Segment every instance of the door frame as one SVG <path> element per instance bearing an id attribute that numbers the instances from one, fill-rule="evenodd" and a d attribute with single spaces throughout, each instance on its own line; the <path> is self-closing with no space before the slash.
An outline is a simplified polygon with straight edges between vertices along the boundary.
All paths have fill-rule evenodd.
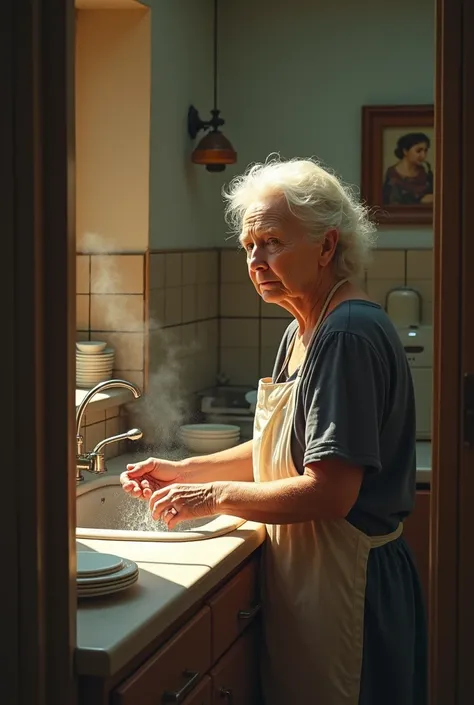
<path id="1" fill-rule="evenodd" d="M 2 663 L 6 677 L 2 680 L 2 700 L 19 705 L 75 705 L 77 691 L 74 673 L 74 653 L 76 642 L 74 419 L 75 261 L 74 210 L 74 70 L 74 0 L 2 0 L 0 7 L 0 93 L 4 99 L 0 113 L 0 190 L 4 255 L 2 275 L 4 336 L 2 342 L 9 371 L 2 383 L 2 401 L 8 417 L 5 440 L 8 449 L 3 468 L 2 512 L 9 540 L 3 542 L 4 572 L 11 578 L 2 584 Z"/>
<path id="2" fill-rule="evenodd" d="M 437 161 L 434 216 L 434 346 L 432 463 L 430 545 L 430 607 L 429 622 L 430 654 L 430 705 L 466 705 L 472 701 L 473 670 L 468 654 L 474 626 L 471 607 L 474 584 L 472 561 L 472 526 L 469 520 L 473 510 L 474 484 L 468 470 L 474 463 L 472 450 L 463 449 L 462 437 L 463 371 L 469 369 L 474 372 L 474 349 L 473 326 L 469 327 L 467 301 L 474 301 L 473 279 L 468 270 L 468 262 L 474 262 L 474 249 L 470 238 L 474 224 L 468 196 L 474 197 L 473 176 L 469 169 L 474 159 L 474 143 L 469 125 L 474 119 L 473 97 L 467 89 L 474 77 L 474 53 L 467 40 L 467 15 L 474 22 L 473 12 L 463 0 L 436 0 L 436 73 L 435 118 Z"/>

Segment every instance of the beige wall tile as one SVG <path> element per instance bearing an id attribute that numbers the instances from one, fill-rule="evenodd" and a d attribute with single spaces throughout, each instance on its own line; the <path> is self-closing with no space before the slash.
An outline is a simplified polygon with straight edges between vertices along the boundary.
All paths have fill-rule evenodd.
<path id="1" fill-rule="evenodd" d="M 404 283 L 406 274 L 405 271 L 405 250 L 375 250 L 372 262 L 368 268 L 367 274 L 368 282 L 372 279 L 385 279 L 398 280 Z"/>
<path id="2" fill-rule="evenodd" d="M 143 371 L 135 370 L 124 370 L 116 369 L 115 374 L 116 378 L 122 379 L 131 382 L 135 384 L 144 392 L 144 375 Z M 130 406 L 133 410 L 133 397 L 131 397 Z"/>
<path id="3" fill-rule="evenodd" d="M 218 279 L 218 270 L 219 266 L 218 261 L 218 251 L 202 251 L 197 253 L 197 282 L 203 284 L 217 283 Z"/>
<path id="4" fill-rule="evenodd" d="M 83 294 L 76 294 L 76 330 L 88 331 L 90 327 L 90 296 Z"/>
<path id="5" fill-rule="evenodd" d="M 182 287 L 182 319 L 184 323 L 188 323 L 197 319 L 198 315 L 197 284 L 187 284 Z"/>
<path id="6" fill-rule="evenodd" d="M 150 290 L 165 288 L 165 258 L 164 254 L 156 253 L 150 253 L 149 258 L 149 282 Z"/>
<path id="7" fill-rule="evenodd" d="M 271 347 L 276 351 L 289 324 L 288 320 L 284 319 L 261 319 L 261 347 Z"/>
<path id="8" fill-rule="evenodd" d="M 261 300 L 260 307 L 260 315 L 265 318 L 283 318 L 290 319 L 294 317 L 286 310 L 277 304 L 273 304 L 267 303 Z"/>
<path id="9" fill-rule="evenodd" d="M 120 294 L 91 294 L 91 330 L 130 331 L 143 331 L 144 327 L 144 299 L 142 294 L 130 294 L 126 295 Z"/>
<path id="10" fill-rule="evenodd" d="M 165 288 L 165 302 L 164 325 L 169 326 L 178 325 L 182 323 L 182 287 Z"/>
<path id="11" fill-rule="evenodd" d="M 105 425 L 106 437 L 109 438 L 113 436 L 117 435 L 121 432 L 120 425 L 120 419 L 118 416 L 113 418 L 107 419 Z M 106 446 L 104 450 L 106 459 L 108 458 L 117 457 L 119 453 L 119 444 L 117 441 Z"/>
<path id="12" fill-rule="evenodd" d="M 182 348 L 181 353 L 184 356 L 194 356 L 198 350 L 197 325 L 195 322 L 184 325 L 181 326 L 181 344 Z"/>
<path id="13" fill-rule="evenodd" d="M 224 283 L 245 283 L 249 278 L 245 254 L 243 251 L 233 250 L 222 250 L 220 254 L 221 280 Z"/>
<path id="14" fill-rule="evenodd" d="M 208 284 L 201 283 L 197 285 L 197 319 L 200 320 L 214 317 L 218 315 L 218 305 L 217 284 L 214 283 Z"/>
<path id="15" fill-rule="evenodd" d="M 182 281 L 183 285 L 195 285 L 197 282 L 198 258 L 196 252 L 183 252 L 182 271 Z"/>
<path id="16" fill-rule="evenodd" d="M 165 287 L 177 287 L 182 285 L 182 253 L 167 253 L 165 256 Z"/>
<path id="17" fill-rule="evenodd" d="M 259 297 L 252 285 L 248 283 L 246 284 L 221 284 L 221 295 L 220 308 L 221 316 L 226 317 L 238 316 L 247 317 L 259 317 Z"/>
<path id="18" fill-rule="evenodd" d="M 90 291 L 90 255 L 76 255 L 76 292 L 80 294 L 88 294 Z"/>
<path id="19" fill-rule="evenodd" d="M 87 414 L 84 415 L 83 420 L 83 426 L 87 426 L 98 423 L 104 421 L 106 417 L 105 415 L 105 411 L 100 411 L 94 410 L 93 406 L 91 405 L 88 410 Z"/>
<path id="20" fill-rule="evenodd" d="M 81 341 L 90 339 L 89 335 L 89 331 L 76 331 L 76 340 Z"/>
<path id="21" fill-rule="evenodd" d="M 143 333 L 125 332 L 105 332 L 101 334 L 101 339 L 105 340 L 115 351 L 115 370 L 136 370 L 143 371 L 144 357 L 144 340 L 145 338 Z"/>
<path id="22" fill-rule="evenodd" d="M 201 321 L 197 323 L 197 338 L 200 349 L 213 350 L 211 349 L 217 348 L 218 338 L 218 324 L 217 320 L 208 320 L 206 321 Z"/>
<path id="23" fill-rule="evenodd" d="M 422 324 L 427 325 L 433 325 L 433 301 L 429 300 L 423 300 L 421 310 L 422 308 L 421 320 L 422 318 Z"/>
<path id="24" fill-rule="evenodd" d="M 97 293 L 108 294 L 117 293 L 125 294 L 131 293 L 138 294 L 144 292 L 144 255 L 91 255 L 91 293 Z"/>
<path id="25" fill-rule="evenodd" d="M 148 325 L 149 329 L 164 326 L 165 310 L 165 289 L 153 289 L 149 291 L 148 307 L 149 305 L 148 320 Z"/>
<path id="26" fill-rule="evenodd" d="M 243 319 L 228 319 L 222 318 L 220 322 L 220 343 L 221 347 L 254 347 L 259 345 L 259 321 L 257 318 Z"/>
<path id="27" fill-rule="evenodd" d="M 389 291 L 394 288 L 404 286 L 404 282 L 402 280 L 390 279 L 369 279 L 367 281 L 367 294 L 372 300 L 385 308 L 386 306 L 386 298 Z"/>
<path id="28" fill-rule="evenodd" d="M 85 450 L 89 452 L 101 441 L 106 438 L 105 421 L 106 420 L 90 425 L 85 428 L 84 441 L 84 446 Z"/>
<path id="29" fill-rule="evenodd" d="M 434 276 L 433 253 L 431 250 L 407 250 L 407 280 L 432 279 Z"/>
<path id="30" fill-rule="evenodd" d="M 220 363 L 219 367 L 221 372 L 229 377 L 232 384 L 242 384 L 257 385 L 259 374 L 259 351 L 257 347 L 254 348 L 240 347 L 238 348 L 221 348 L 220 355 Z"/>
<path id="31" fill-rule="evenodd" d="M 120 415 L 120 406 L 117 406 L 112 408 L 105 410 L 105 419 L 111 419 L 116 417 Z"/>
<path id="32" fill-rule="evenodd" d="M 151 331 L 149 337 L 149 369 L 150 373 L 154 373 L 165 364 L 167 360 L 181 355 L 182 335 L 182 326 L 175 326 L 169 328 Z"/>

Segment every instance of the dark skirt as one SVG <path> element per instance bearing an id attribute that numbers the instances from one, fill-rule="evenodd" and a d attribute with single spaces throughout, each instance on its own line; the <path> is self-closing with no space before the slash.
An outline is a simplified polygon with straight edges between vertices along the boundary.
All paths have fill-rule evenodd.
<path id="1" fill-rule="evenodd" d="M 412 554 L 404 538 L 401 537 L 385 545 L 371 550 L 368 558 L 364 624 L 364 644 L 359 705 L 427 705 L 427 632 L 425 607 L 419 578 Z"/>

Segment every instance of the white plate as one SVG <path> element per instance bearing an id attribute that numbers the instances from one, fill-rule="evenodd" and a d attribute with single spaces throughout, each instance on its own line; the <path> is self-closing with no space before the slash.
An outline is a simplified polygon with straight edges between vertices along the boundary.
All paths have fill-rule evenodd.
<path id="1" fill-rule="evenodd" d="M 82 374 L 78 373 L 80 374 L 76 374 L 76 379 L 83 381 L 103 380 L 107 380 L 111 378 L 111 374 L 109 373 L 93 374 Z"/>
<path id="2" fill-rule="evenodd" d="M 84 354 L 90 354 L 94 355 L 101 352 L 105 350 L 107 343 L 103 341 L 76 341 L 76 349 Z"/>
<path id="3" fill-rule="evenodd" d="M 98 597 L 116 593 L 127 589 L 135 584 L 138 580 L 139 574 L 137 573 L 135 577 L 130 579 L 129 581 L 111 585 L 105 587 L 88 589 L 77 589 L 77 598 L 80 599 Z"/>
<path id="4" fill-rule="evenodd" d="M 194 432 L 202 432 L 207 433 L 214 432 L 221 433 L 240 432 L 240 427 L 235 425 L 229 424 L 187 424 L 180 427 L 180 431 L 189 432 L 187 431 Z"/>
<path id="5" fill-rule="evenodd" d="M 113 349 L 107 349 L 104 351 L 99 353 L 93 354 L 82 353 L 76 350 L 76 358 L 81 359 L 106 359 L 110 357 L 114 356 L 115 353 Z"/>
<path id="6" fill-rule="evenodd" d="M 113 367 L 113 365 L 109 364 L 101 366 L 100 365 L 94 366 L 90 365 L 83 365 L 77 364 L 76 366 L 76 370 L 83 372 L 85 371 L 88 372 L 90 371 L 93 372 L 112 371 Z"/>
<path id="7" fill-rule="evenodd" d="M 124 561 L 121 557 L 111 554 L 95 552 L 96 551 L 77 551 L 77 576 L 81 578 L 100 575 L 107 575 L 121 570 L 125 566 Z"/>
<path id="8" fill-rule="evenodd" d="M 96 562 L 96 570 L 101 571 L 93 574 L 83 576 L 78 573 L 76 581 L 79 589 L 91 589 L 94 587 L 104 587 L 110 584 L 115 584 L 127 581 L 138 573 L 138 567 L 135 562 L 109 554 L 105 554 L 90 552 L 79 552 L 82 553 L 91 553 L 97 557 Z M 84 567 L 92 571 L 94 570 L 94 561 L 87 557 Z M 82 564 L 85 561 L 81 560 Z"/>

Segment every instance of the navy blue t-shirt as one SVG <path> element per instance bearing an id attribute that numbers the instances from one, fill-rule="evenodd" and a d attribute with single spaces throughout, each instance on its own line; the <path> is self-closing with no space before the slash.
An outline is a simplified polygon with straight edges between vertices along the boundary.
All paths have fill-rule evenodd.
<path id="1" fill-rule="evenodd" d="M 339 304 L 326 318 L 307 352 L 297 393 L 292 442 L 293 461 L 300 474 L 306 465 L 324 458 L 338 457 L 366 469 L 358 499 L 346 519 L 369 536 L 390 533 L 412 511 L 416 488 L 416 425 L 414 392 L 411 373 L 401 341 L 391 321 L 379 305 L 363 300 L 351 300 Z M 292 321 L 282 339 L 273 371 L 273 379 L 288 379 L 286 370 L 282 370 L 288 348 L 297 329 L 297 321 Z"/>

